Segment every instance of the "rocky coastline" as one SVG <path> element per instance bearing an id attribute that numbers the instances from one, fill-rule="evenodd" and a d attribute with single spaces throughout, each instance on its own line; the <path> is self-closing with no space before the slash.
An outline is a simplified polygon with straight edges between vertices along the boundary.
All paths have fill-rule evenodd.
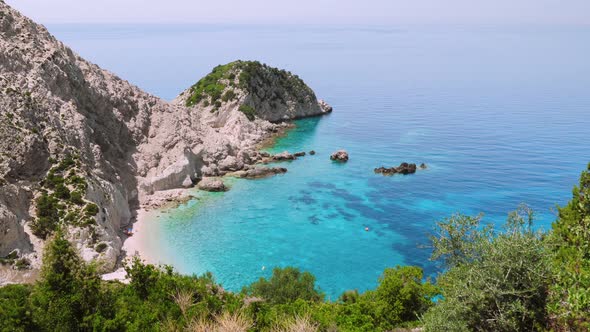
<path id="1" fill-rule="evenodd" d="M 124 231 L 137 219 L 138 211 L 189 199 L 192 188 L 204 178 L 228 175 L 251 178 L 284 173 L 284 168 L 260 168 L 266 157 L 258 148 L 292 126 L 289 121 L 299 118 L 326 114 L 333 110 L 326 102 L 317 99 L 312 90 L 296 75 L 257 62 L 237 61 L 217 67 L 170 103 L 151 95 L 111 73 L 85 60 L 55 38 L 42 26 L 25 17 L 5 3 L 0 2 L 0 257 L 14 256 L 27 262 L 27 269 L 36 270 L 40 265 L 44 243 L 57 228 L 62 229 L 86 261 L 95 261 L 104 273 L 115 269 L 122 254 Z"/>

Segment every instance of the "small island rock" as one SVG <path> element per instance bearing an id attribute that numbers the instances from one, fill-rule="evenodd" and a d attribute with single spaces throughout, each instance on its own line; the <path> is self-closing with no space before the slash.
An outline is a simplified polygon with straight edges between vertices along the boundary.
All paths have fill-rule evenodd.
<path id="1" fill-rule="evenodd" d="M 335 152 L 330 156 L 330 160 L 342 162 L 347 162 L 349 158 L 349 157 L 348 153 L 344 150 L 340 150 Z"/>
<path id="2" fill-rule="evenodd" d="M 316 154 L 315 150 L 312 150 L 308 153 L 311 155 L 315 155 Z"/>
<path id="3" fill-rule="evenodd" d="M 404 162 L 405 163 L 402 163 L 397 167 L 386 168 L 384 167 L 375 168 L 374 171 L 376 173 L 385 175 L 402 174 L 406 175 L 407 174 L 412 174 L 416 172 L 417 168 L 416 164 L 412 163 L 408 163 Z"/>

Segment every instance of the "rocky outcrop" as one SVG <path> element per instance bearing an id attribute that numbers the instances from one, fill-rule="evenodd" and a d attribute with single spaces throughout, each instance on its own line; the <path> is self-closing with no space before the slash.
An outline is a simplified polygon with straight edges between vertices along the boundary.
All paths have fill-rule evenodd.
<path id="1" fill-rule="evenodd" d="M 331 154 L 330 159 L 333 161 L 343 162 L 347 162 L 349 158 L 348 152 L 344 150 L 340 150 Z"/>
<path id="2" fill-rule="evenodd" d="M 198 189 L 211 192 L 220 192 L 228 190 L 224 183 L 220 178 L 211 177 L 206 177 L 199 181 L 197 185 Z"/>
<path id="3" fill-rule="evenodd" d="M 287 169 L 282 167 L 254 167 L 254 168 L 243 170 L 229 174 L 230 175 L 235 177 L 251 179 L 255 179 L 267 177 L 279 174 L 283 174 L 287 172 Z"/>
<path id="4" fill-rule="evenodd" d="M 272 158 L 273 161 L 290 161 L 296 159 L 296 156 L 286 151 L 283 152 L 278 154 L 273 155 Z"/>
<path id="5" fill-rule="evenodd" d="M 245 120 L 252 121 L 258 119 L 273 122 L 278 122 L 328 113 L 332 111 L 332 107 L 322 100 L 318 100 L 313 91 L 297 76 L 287 71 L 274 68 L 256 61 L 236 61 L 227 64 L 218 66 L 209 74 L 183 93 L 175 100 L 175 104 L 198 108 L 205 112 L 212 123 L 219 125 L 225 122 L 229 115 L 228 110 L 239 110 Z"/>
<path id="6" fill-rule="evenodd" d="M 259 143 L 288 125 L 276 122 L 325 113 L 332 109 L 325 103 L 317 100 L 313 91 L 295 75 L 255 62 L 237 61 L 220 69 L 223 75 L 216 76 L 220 68 L 183 93 L 172 104 L 151 95 L 114 75 L 83 59 L 48 33 L 44 27 L 33 22 L 0 1 L 0 257 L 18 248 L 37 268 L 44 240 L 59 223 L 63 226 L 86 260 L 98 260 L 104 270 L 112 270 L 121 252 L 121 228 L 131 223 L 138 207 L 161 203 L 152 199 L 155 193 L 190 187 L 200 178 L 223 175 L 259 162 L 263 157 L 254 149 Z M 214 81 L 222 87 L 205 97 L 200 89 Z M 170 197 L 182 196 L 176 193 Z"/>
<path id="7" fill-rule="evenodd" d="M 412 163 L 408 163 L 404 162 L 405 163 L 401 163 L 398 167 L 385 168 L 385 167 L 374 168 L 374 172 L 378 174 L 388 175 L 401 174 L 405 175 L 408 174 L 413 174 L 416 172 L 417 168 L 416 164 Z M 424 169 L 427 167 L 426 166 L 423 162 L 420 166 L 420 169 Z"/>

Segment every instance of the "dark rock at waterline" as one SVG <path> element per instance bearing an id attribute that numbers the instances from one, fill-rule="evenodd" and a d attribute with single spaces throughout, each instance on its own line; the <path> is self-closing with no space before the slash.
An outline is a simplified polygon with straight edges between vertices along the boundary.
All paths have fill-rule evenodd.
<path id="1" fill-rule="evenodd" d="M 295 157 L 302 157 L 306 155 L 306 152 L 297 152 L 293 154 Z"/>
<path id="2" fill-rule="evenodd" d="M 286 151 L 283 152 L 272 156 L 272 160 L 275 161 L 285 161 L 294 160 L 296 157 Z"/>
<path id="3" fill-rule="evenodd" d="M 317 153 L 313 150 L 312 150 L 308 153 L 311 155 L 315 155 Z"/>
<path id="4" fill-rule="evenodd" d="M 349 158 L 349 157 L 348 153 L 344 150 L 340 150 L 335 152 L 330 156 L 330 160 L 342 162 L 347 162 Z"/>
<path id="5" fill-rule="evenodd" d="M 374 168 L 374 172 L 378 174 L 388 175 L 401 174 L 405 175 L 408 174 L 412 174 L 416 172 L 417 168 L 416 164 L 412 163 L 404 163 L 406 162 L 402 163 L 397 167 L 386 168 L 384 167 Z"/>
<path id="6" fill-rule="evenodd" d="M 282 167 L 256 167 L 246 170 L 244 170 L 233 173 L 233 175 L 242 178 L 252 179 L 261 178 L 272 176 L 278 174 L 283 174 L 287 172 L 287 169 Z"/>
<path id="7" fill-rule="evenodd" d="M 421 169 L 426 169 L 427 167 L 427 165 L 425 163 L 421 163 L 419 167 Z"/>

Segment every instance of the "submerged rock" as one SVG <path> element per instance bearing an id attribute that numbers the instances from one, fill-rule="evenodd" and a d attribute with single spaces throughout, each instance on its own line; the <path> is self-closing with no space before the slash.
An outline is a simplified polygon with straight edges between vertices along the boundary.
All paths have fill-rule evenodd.
<path id="1" fill-rule="evenodd" d="M 226 191 L 227 189 L 223 182 L 220 178 L 212 177 L 207 177 L 203 179 L 198 183 L 197 187 L 201 190 L 212 192 L 219 192 Z"/>
<path id="2" fill-rule="evenodd" d="M 374 171 L 375 173 L 380 174 L 387 175 L 402 174 L 406 175 L 407 174 L 412 174 L 416 172 L 417 168 L 416 164 L 412 163 L 408 163 L 404 162 L 405 163 L 402 163 L 397 167 L 386 168 L 384 167 L 375 168 Z"/>
<path id="3" fill-rule="evenodd" d="M 256 167 L 251 169 L 239 171 L 232 174 L 234 176 L 242 178 L 253 179 L 262 178 L 272 176 L 278 174 L 283 174 L 287 172 L 287 169 L 282 167 Z"/>
<path id="4" fill-rule="evenodd" d="M 419 167 L 421 169 L 426 169 L 427 167 L 427 165 L 425 163 L 421 163 Z"/>
<path id="5" fill-rule="evenodd" d="M 297 157 L 301 157 L 306 155 L 306 152 L 297 152 L 293 154 L 295 155 L 293 156 Z"/>
<path id="6" fill-rule="evenodd" d="M 335 152 L 330 156 L 330 160 L 342 162 L 347 162 L 349 158 L 349 157 L 348 153 L 344 150 L 340 150 Z"/>
<path id="7" fill-rule="evenodd" d="M 312 150 L 308 153 L 311 155 L 315 155 L 317 153 L 313 150 Z"/>

